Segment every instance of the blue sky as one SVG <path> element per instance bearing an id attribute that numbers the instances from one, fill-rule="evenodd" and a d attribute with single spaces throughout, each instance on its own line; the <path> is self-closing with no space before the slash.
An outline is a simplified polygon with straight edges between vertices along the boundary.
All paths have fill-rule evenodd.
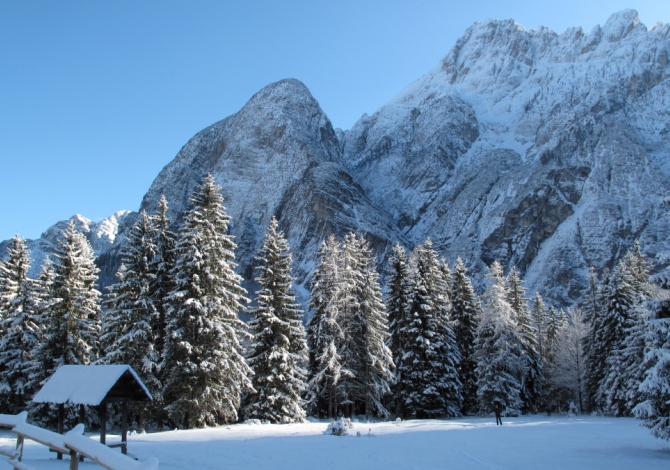
<path id="1" fill-rule="evenodd" d="M 635 7 L 646 26 L 670 21 L 670 1 L 566 0 L 559 2 L 471 0 L 445 1 L 344 0 L 332 1 L 243 1 L 66 1 L 0 1 L 0 241 L 16 233 L 32 239 L 54 223 L 78 213 L 97 221 L 121 209 L 136 210 L 155 176 L 197 131 L 239 110 L 252 95 L 267 84 L 288 77 L 300 79 L 306 84 L 336 127 L 347 129 L 364 113 L 372 113 L 402 89 L 437 64 L 472 23 L 490 18 L 512 18 L 528 29 L 543 25 L 560 32 L 571 26 L 582 26 L 588 33 L 595 24 L 603 24 L 612 12 Z"/>

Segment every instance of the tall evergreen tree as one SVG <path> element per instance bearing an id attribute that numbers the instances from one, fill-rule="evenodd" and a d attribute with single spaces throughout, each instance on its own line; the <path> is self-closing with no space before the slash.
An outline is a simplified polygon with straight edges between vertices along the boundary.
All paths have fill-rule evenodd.
<path id="1" fill-rule="evenodd" d="M 398 367 L 401 384 L 404 414 L 418 417 L 459 416 L 462 402 L 460 391 L 462 386 L 458 374 L 458 365 L 461 358 L 456 343 L 456 339 L 448 317 L 449 308 L 444 277 L 440 271 L 437 255 L 432 246 L 430 240 L 415 248 L 413 255 L 414 260 L 411 305 L 412 322 L 407 326 L 403 334 L 407 335 L 407 350 Z"/>
<path id="2" fill-rule="evenodd" d="M 301 402 L 301 395 L 306 388 L 304 371 L 301 366 L 306 358 L 305 330 L 302 323 L 303 312 L 296 303 L 296 298 L 292 291 L 291 260 L 288 243 L 282 232 L 278 232 L 278 221 L 273 217 L 266 233 L 257 266 L 259 289 L 257 293 L 257 306 L 252 312 L 252 319 L 249 325 L 252 339 L 249 363 L 254 372 L 252 382 L 255 392 L 251 394 L 246 413 L 248 417 L 276 423 L 302 422 L 306 415 Z"/>
<path id="3" fill-rule="evenodd" d="M 48 330 L 51 323 L 51 308 L 56 299 L 54 289 L 55 271 L 51 259 L 47 256 L 42 265 L 40 274 L 34 283 L 34 288 L 36 303 L 36 308 L 39 321 L 38 325 L 40 341 L 35 346 L 31 354 L 32 360 L 29 368 L 28 381 L 26 387 L 31 390 L 36 392 L 50 376 L 52 357 L 51 351 L 48 348 L 48 344 L 46 340 Z M 35 417 L 36 414 L 43 418 L 46 410 L 44 406 L 40 407 L 31 406 L 31 416 Z M 39 411 L 34 409 L 39 407 Z"/>
<path id="4" fill-rule="evenodd" d="M 358 258 L 358 268 L 362 274 L 359 292 L 359 313 L 362 323 L 363 349 L 361 378 L 361 394 L 363 398 L 366 417 L 368 421 L 373 414 L 385 417 L 389 415 L 382 402 L 383 398 L 390 393 L 390 388 L 396 379 L 393 370 L 394 365 L 391 350 L 387 347 L 386 343 L 390 336 L 388 329 L 388 318 L 383 301 L 381 287 L 372 252 L 367 242 L 362 235 L 354 236 L 352 242 L 356 244 L 356 251 Z"/>
<path id="5" fill-rule="evenodd" d="M 507 416 L 518 415 L 522 406 L 520 395 L 521 391 L 521 384 L 518 378 L 522 370 L 521 356 L 522 352 L 522 342 L 513 319 L 514 313 L 508 301 L 507 288 L 502 268 L 497 261 L 490 266 L 488 275 L 489 285 L 483 297 L 483 312 L 475 341 L 475 358 L 477 362 L 476 374 L 481 414 L 490 414 L 497 404 Z"/>
<path id="6" fill-rule="evenodd" d="M 476 361 L 474 355 L 474 348 L 476 333 L 481 315 L 481 304 L 476 296 L 470 279 L 467 275 L 467 268 L 459 257 L 454 268 L 454 278 L 452 290 L 452 306 L 451 315 L 457 347 L 461 355 L 461 359 L 458 366 L 460 380 L 462 384 L 462 389 L 461 393 L 463 398 L 462 412 L 470 414 L 476 413 L 478 409 L 476 369 Z"/>
<path id="7" fill-rule="evenodd" d="M 642 378 L 641 368 L 644 355 L 644 331 L 646 323 L 646 309 L 645 302 L 649 299 L 651 288 L 648 282 L 648 272 L 649 266 L 640 250 L 638 243 L 621 259 L 614 271 L 606 306 L 606 317 L 603 326 L 603 335 L 600 339 L 604 341 L 609 352 L 607 356 L 605 373 L 599 385 L 597 397 L 604 410 L 616 416 L 630 416 L 636 401 L 637 390 Z"/>
<path id="8" fill-rule="evenodd" d="M 307 336 L 310 359 L 309 384 L 311 406 L 318 416 L 324 407 L 327 411 L 327 416 L 331 418 L 336 416 L 339 403 L 338 388 L 341 378 L 353 376 L 353 373 L 344 367 L 342 357 L 339 352 L 344 341 L 344 332 L 340 325 L 338 307 L 337 303 L 339 287 L 338 283 L 339 273 L 340 246 L 335 237 L 331 235 L 322 243 L 319 253 L 319 263 L 314 273 L 309 304 L 309 309 L 312 313 L 308 326 Z"/>
<path id="9" fill-rule="evenodd" d="M 0 312 L 2 337 L 0 339 L 0 408 L 6 413 L 15 414 L 25 409 L 27 403 L 32 397 L 34 390 L 29 387 L 29 370 L 35 349 L 40 341 L 40 321 L 34 281 L 27 276 L 31 262 L 25 241 L 15 235 L 7 249 L 7 260 L 0 262 Z"/>
<path id="10" fill-rule="evenodd" d="M 161 392 L 162 385 L 158 377 L 158 365 L 160 361 L 160 352 L 155 350 L 155 335 L 153 325 L 158 321 L 158 314 L 151 293 L 151 286 L 154 280 L 154 276 L 150 268 L 150 262 L 155 257 L 154 231 L 148 215 L 142 210 L 138 219 L 129 231 L 121 255 L 123 263 L 117 274 L 118 283 L 110 287 L 109 299 L 105 302 L 108 309 L 103 326 L 101 341 L 104 355 L 99 362 L 105 364 L 129 364 L 138 374 L 153 395 Z M 144 430 L 145 405 L 138 405 L 139 425 Z"/>
<path id="11" fill-rule="evenodd" d="M 164 348 L 166 331 L 166 313 L 168 306 L 168 295 L 174 288 L 174 280 L 172 272 L 174 265 L 174 253 L 176 242 L 176 236 L 170 229 L 170 220 L 167 215 L 168 209 L 168 203 L 164 195 L 160 197 L 155 215 L 150 218 L 154 250 L 153 257 L 149 263 L 149 272 L 151 273 L 150 296 L 157 314 L 157 318 L 154 322 L 155 350 L 158 354 L 162 354 Z"/>
<path id="12" fill-rule="evenodd" d="M 166 314 L 168 307 L 169 294 L 174 290 L 175 284 L 173 274 L 176 240 L 176 235 L 170 229 L 171 220 L 167 217 L 168 209 L 168 201 L 162 194 L 157 205 L 156 212 L 150 219 L 153 236 L 154 256 L 149 263 L 149 270 L 151 274 L 150 295 L 157 314 L 153 323 L 154 350 L 161 359 L 164 353 L 166 333 Z M 153 400 L 150 406 L 155 412 L 158 428 L 162 430 L 164 409 L 163 386 L 153 394 Z M 166 376 L 163 369 L 159 367 L 155 373 L 159 383 L 164 384 Z"/>
<path id="13" fill-rule="evenodd" d="M 177 422 L 183 421 L 187 427 L 237 420 L 242 393 L 252 388 L 248 377 L 252 372 L 245 361 L 239 337 L 248 335 L 245 324 L 238 318 L 238 312 L 244 309 L 245 291 L 241 286 L 241 277 L 235 273 L 233 237 L 227 234 L 230 218 L 225 212 L 221 189 L 209 173 L 191 196 L 191 208 L 186 212 L 175 250 L 176 258 L 173 274 L 176 284 L 169 296 L 169 307 L 166 313 L 166 341 L 162 366 L 165 374 L 164 395 L 170 416 Z"/>
<path id="14" fill-rule="evenodd" d="M 668 292 L 666 290 L 652 301 L 646 330 L 644 358 L 641 368 L 644 372 L 643 380 L 639 387 L 640 401 L 633 410 L 636 417 L 643 420 L 643 425 L 651 430 L 653 436 L 670 441 L 670 313 Z"/>
<path id="15" fill-rule="evenodd" d="M 543 390 L 544 378 L 542 359 L 539 352 L 539 346 L 537 340 L 537 332 L 532 322 L 528 302 L 525 297 L 526 293 L 520 273 L 514 266 L 508 274 L 508 300 L 514 313 L 514 317 L 521 340 L 522 354 L 522 373 L 520 377 L 521 385 L 521 399 L 523 403 L 522 411 L 534 413 L 538 411 Z"/>
<path id="16" fill-rule="evenodd" d="M 593 268 L 591 268 L 588 280 L 588 285 L 585 295 L 584 312 L 585 320 L 590 329 L 584 339 L 584 352 L 586 360 L 585 371 L 585 384 L 586 408 L 588 412 L 596 411 L 601 407 L 597 400 L 597 393 L 606 369 L 606 362 L 609 352 L 607 343 L 602 340 L 603 328 L 605 317 L 605 311 L 603 307 L 605 300 L 605 293 L 608 289 L 610 278 L 610 272 L 604 272 L 602 282 L 598 278 Z"/>
<path id="17" fill-rule="evenodd" d="M 101 294 L 96 288 L 99 270 L 95 265 L 95 257 L 89 242 L 82 233 L 76 230 L 72 220 L 62 232 L 54 253 L 53 276 L 52 290 L 54 299 L 47 312 L 49 317 L 45 334 L 44 350 L 46 354 L 41 357 L 45 362 L 48 377 L 62 365 L 86 365 L 96 360 L 98 353 L 98 342 L 102 313 L 99 305 Z"/>

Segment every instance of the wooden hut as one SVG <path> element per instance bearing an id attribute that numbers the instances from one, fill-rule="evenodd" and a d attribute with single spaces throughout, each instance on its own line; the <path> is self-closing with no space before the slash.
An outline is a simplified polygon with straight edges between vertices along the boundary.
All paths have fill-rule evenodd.
<path id="1" fill-rule="evenodd" d="M 34 397 L 32 401 L 36 403 L 52 403 L 58 405 L 58 432 L 62 434 L 64 430 L 64 404 L 79 405 L 80 422 L 84 422 L 85 414 L 85 406 L 97 406 L 100 417 L 100 442 L 106 444 L 107 403 L 122 403 L 122 430 L 121 443 L 109 447 L 121 447 L 123 453 L 127 454 L 128 408 L 128 402 L 147 401 L 153 400 L 151 394 L 132 368 L 128 365 L 66 365 L 59 368 Z"/>

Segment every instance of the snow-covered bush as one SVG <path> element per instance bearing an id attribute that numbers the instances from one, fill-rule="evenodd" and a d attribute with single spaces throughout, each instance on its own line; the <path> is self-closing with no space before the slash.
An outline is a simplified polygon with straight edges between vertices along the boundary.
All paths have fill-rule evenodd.
<path id="1" fill-rule="evenodd" d="M 345 436 L 348 435 L 348 430 L 353 429 L 353 425 L 349 418 L 338 418 L 338 420 L 330 423 L 329 424 L 324 434 L 327 435 Z"/>

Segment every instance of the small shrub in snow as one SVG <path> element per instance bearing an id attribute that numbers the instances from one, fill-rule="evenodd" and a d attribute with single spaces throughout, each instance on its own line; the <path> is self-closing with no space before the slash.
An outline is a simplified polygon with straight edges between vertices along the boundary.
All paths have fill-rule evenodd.
<path id="1" fill-rule="evenodd" d="M 400 426 L 401 422 L 402 424 L 402 419 L 399 417 L 397 417 L 395 421 L 396 426 Z"/>
<path id="2" fill-rule="evenodd" d="M 568 414 L 567 412 L 568 417 L 573 417 L 578 415 L 578 410 L 574 402 L 570 402 L 569 407 Z"/>
<path id="3" fill-rule="evenodd" d="M 345 436 L 348 435 L 348 430 L 353 428 L 350 418 L 338 418 L 338 420 L 330 423 L 329 424 L 324 434 L 327 435 Z"/>

